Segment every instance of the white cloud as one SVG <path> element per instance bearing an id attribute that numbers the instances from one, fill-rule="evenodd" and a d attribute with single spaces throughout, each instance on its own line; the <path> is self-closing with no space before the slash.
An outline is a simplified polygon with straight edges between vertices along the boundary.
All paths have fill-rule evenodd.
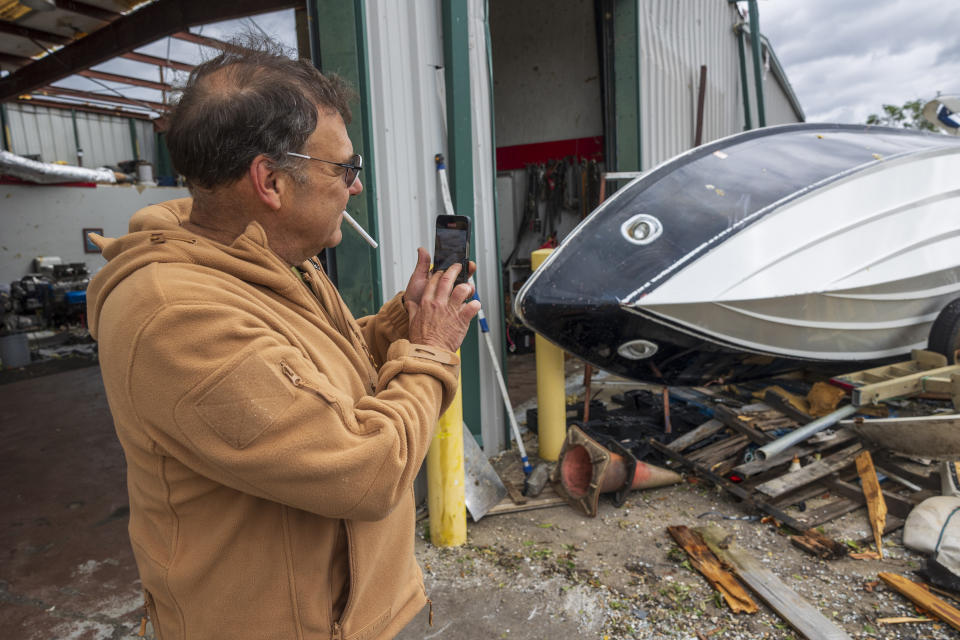
<path id="1" fill-rule="evenodd" d="M 870 113 L 880 113 L 882 104 L 901 105 L 909 100 L 934 98 L 937 93 L 960 94 L 960 45 L 956 36 L 956 25 L 960 23 L 960 4 L 937 0 L 767 0 L 759 3 L 760 30 L 771 42 L 806 113 L 808 121 L 862 123 Z"/>

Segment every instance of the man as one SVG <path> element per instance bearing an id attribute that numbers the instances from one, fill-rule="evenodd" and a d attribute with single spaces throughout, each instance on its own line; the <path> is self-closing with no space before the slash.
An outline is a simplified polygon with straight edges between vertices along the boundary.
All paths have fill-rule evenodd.
<path id="1" fill-rule="evenodd" d="M 350 196 L 361 192 L 360 163 L 345 130 L 348 92 L 339 81 L 273 52 L 232 50 L 196 68 L 171 119 L 168 142 L 175 167 L 187 178 L 193 198 L 147 207 L 131 219 L 131 233 L 117 240 L 95 238 L 109 262 L 92 281 L 88 293 L 91 332 L 98 341 L 104 384 L 127 462 L 131 540 L 155 632 L 162 640 L 347 638 L 356 640 L 392 637 L 428 602 L 413 552 L 415 517 L 412 484 L 428 448 L 436 420 L 454 396 L 460 365 L 455 353 L 478 306 L 469 285 L 453 286 L 459 267 L 429 275 L 429 254 L 418 248 L 418 264 L 406 290 L 372 316 L 355 321 L 312 255 L 341 241 L 341 214 Z"/>

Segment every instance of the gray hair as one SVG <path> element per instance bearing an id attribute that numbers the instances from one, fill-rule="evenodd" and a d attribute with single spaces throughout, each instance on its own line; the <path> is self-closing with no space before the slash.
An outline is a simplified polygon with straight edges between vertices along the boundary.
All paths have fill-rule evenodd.
<path id="1" fill-rule="evenodd" d="M 242 42 L 234 42 L 218 56 L 199 65 L 192 70 L 181 97 L 171 114 L 167 142 L 174 168 L 184 176 L 195 197 L 197 189 L 208 190 L 234 182 L 242 177 L 256 156 L 262 154 L 270 159 L 275 169 L 286 171 L 296 180 L 303 181 L 302 160 L 288 156 L 287 151 L 300 152 L 315 129 L 318 121 L 317 110 L 340 114 L 346 124 L 352 118 L 348 104 L 355 96 L 353 90 L 338 76 L 321 74 L 308 60 L 294 60 L 287 56 L 280 45 L 269 39 L 246 36 Z"/>

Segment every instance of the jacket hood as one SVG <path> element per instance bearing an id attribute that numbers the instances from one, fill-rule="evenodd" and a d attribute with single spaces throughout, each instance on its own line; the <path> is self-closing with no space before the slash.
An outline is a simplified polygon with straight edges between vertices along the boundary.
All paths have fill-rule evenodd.
<path id="1" fill-rule="evenodd" d="M 126 278 L 141 268 L 154 263 L 179 263 L 212 269 L 235 277 L 243 281 L 266 287 L 305 306 L 309 305 L 309 292 L 293 278 L 288 265 L 269 249 L 265 232 L 258 222 L 251 222 L 242 234 L 229 245 L 218 243 L 184 229 L 181 224 L 188 221 L 193 199 L 183 198 L 145 207 L 134 214 L 129 223 L 129 233 L 121 238 L 106 238 L 93 233 L 88 236 L 99 247 L 107 263 L 90 282 L 87 291 L 87 308 L 89 329 L 92 337 L 98 339 L 100 311 L 112 291 Z"/>

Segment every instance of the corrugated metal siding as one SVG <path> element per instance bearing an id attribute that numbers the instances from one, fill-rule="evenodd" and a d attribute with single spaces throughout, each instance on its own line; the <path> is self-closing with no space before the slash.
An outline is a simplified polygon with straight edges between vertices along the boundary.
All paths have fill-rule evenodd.
<path id="1" fill-rule="evenodd" d="M 497 253 L 498 237 L 495 209 L 495 189 L 493 131 L 493 114 L 490 109 L 491 101 L 490 71 L 485 26 L 487 17 L 484 0 L 468 0 L 469 21 L 471 100 L 473 106 L 472 131 L 473 136 L 474 202 L 474 240 L 478 270 L 476 277 L 478 295 L 483 303 L 485 315 L 490 319 L 490 335 L 499 359 L 500 351 L 497 345 L 503 344 L 500 319 L 503 313 L 500 303 L 500 261 Z M 480 352 L 481 406 L 485 408 L 481 428 L 485 452 L 492 455 L 502 450 L 506 443 L 502 400 L 498 386 L 494 381 L 495 372 L 489 360 L 489 350 L 481 343 Z"/>
<path id="2" fill-rule="evenodd" d="M 77 165 L 77 152 L 71 112 L 65 109 L 56 109 L 16 103 L 7 106 L 13 152 L 22 155 L 39 155 L 43 162 L 64 162 Z M 84 167 L 115 166 L 120 162 L 134 159 L 129 120 L 126 118 L 76 111 L 77 136 L 84 152 L 83 163 Z M 134 120 L 138 138 L 141 158 L 155 164 L 155 138 L 151 121 Z"/>
<path id="3" fill-rule="evenodd" d="M 650 168 L 692 147 L 695 139 L 697 101 L 700 66 L 707 65 L 702 141 L 707 142 L 741 131 L 743 125 L 737 44 L 732 28 L 739 18 L 735 8 L 724 0 L 639 0 L 638 32 L 640 38 L 642 150 L 643 169 Z"/>
<path id="4" fill-rule="evenodd" d="M 771 62 L 767 56 L 767 47 L 761 42 L 761 51 L 765 54 L 761 59 L 761 70 L 764 99 L 766 126 L 772 126 L 798 122 L 802 121 L 794 109 L 787 92 L 774 71 L 770 66 Z M 745 53 L 747 68 L 748 86 L 752 123 L 753 128 L 759 127 L 753 66 L 751 39 L 748 32 L 744 36 Z"/>
<path id="5" fill-rule="evenodd" d="M 370 0 L 366 3 L 374 148 L 377 168 L 377 207 L 384 300 L 404 288 L 416 261 L 415 247 L 422 246 L 433 252 L 434 217 L 442 211 L 433 154 L 445 152 L 446 126 L 441 13 L 439 0 L 400 4 L 389 0 Z M 486 301 L 487 315 L 497 318 L 500 313 L 492 301 L 499 301 L 497 273 L 496 243 L 492 201 L 493 193 L 490 134 L 491 120 L 487 91 L 486 46 L 481 29 L 482 1 L 470 0 L 470 30 L 472 91 L 475 156 L 475 245 L 477 250 L 479 295 Z M 481 432 L 489 453 L 499 450 L 503 439 L 503 414 L 488 359 L 481 354 L 481 401 L 484 407 Z"/>

